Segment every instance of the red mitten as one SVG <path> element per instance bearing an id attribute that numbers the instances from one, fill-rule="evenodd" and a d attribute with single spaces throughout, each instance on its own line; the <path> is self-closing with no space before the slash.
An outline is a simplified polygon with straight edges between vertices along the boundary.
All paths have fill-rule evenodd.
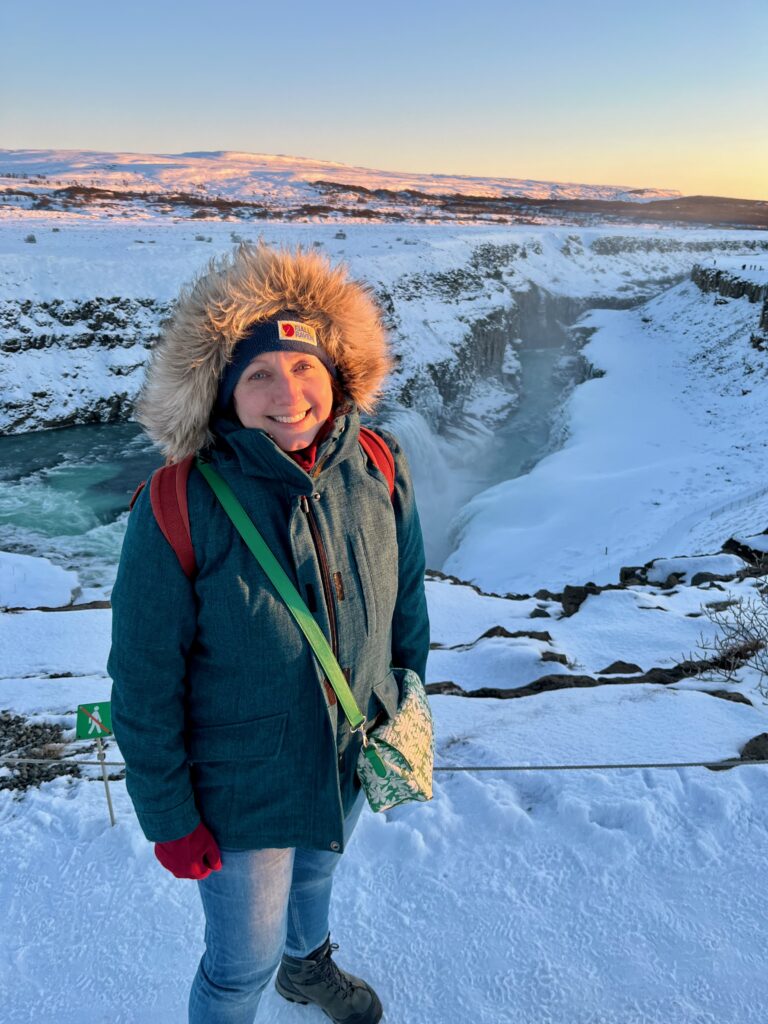
<path id="1" fill-rule="evenodd" d="M 155 844 L 155 854 L 160 863 L 177 878 L 201 880 L 205 878 L 213 871 L 220 870 L 222 864 L 218 845 L 206 826 L 201 822 L 192 833 L 177 840 Z"/>

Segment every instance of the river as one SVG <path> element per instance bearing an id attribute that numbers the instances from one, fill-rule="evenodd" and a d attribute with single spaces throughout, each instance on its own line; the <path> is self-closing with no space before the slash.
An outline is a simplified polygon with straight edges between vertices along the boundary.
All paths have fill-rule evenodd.
<path id="1" fill-rule="evenodd" d="M 47 557 L 54 563 L 77 570 L 82 586 L 107 592 L 113 581 L 127 518 L 127 505 L 135 488 L 161 460 L 159 453 L 135 423 L 81 426 L 0 437 L 0 549 Z M 549 449 L 551 418 L 563 396 L 563 376 L 552 373 L 564 350 L 552 347 L 518 350 L 521 363 L 521 397 L 517 407 L 504 424 L 490 429 L 482 423 L 463 422 L 449 437 L 436 435 L 425 419 L 410 409 L 395 413 L 384 421 L 398 435 L 411 463 L 425 538 L 428 565 L 439 569 L 452 549 L 451 521 L 467 500 L 491 485 L 528 471 Z"/>

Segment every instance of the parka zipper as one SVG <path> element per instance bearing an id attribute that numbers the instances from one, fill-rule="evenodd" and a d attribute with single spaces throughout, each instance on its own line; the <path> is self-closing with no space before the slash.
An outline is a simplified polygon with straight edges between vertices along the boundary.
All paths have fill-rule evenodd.
<path id="1" fill-rule="evenodd" d="M 328 612 L 331 641 L 331 648 L 334 656 L 338 658 L 338 641 L 336 617 L 331 584 L 330 573 L 325 549 L 319 531 L 315 517 L 306 495 L 302 495 L 300 499 L 301 506 L 306 515 L 312 537 L 317 553 L 320 566 L 322 583 Z"/>

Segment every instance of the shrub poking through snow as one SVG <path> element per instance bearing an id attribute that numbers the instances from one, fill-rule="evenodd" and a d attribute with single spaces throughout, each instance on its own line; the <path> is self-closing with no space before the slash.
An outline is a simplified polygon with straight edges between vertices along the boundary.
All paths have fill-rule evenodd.
<path id="1" fill-rule="evenodd" d="M 702 674 L 702 678 L 730 682 L 737 682 L 737 670 L 746 666 L 754 668 L 759 674 L 758 690 L 763 696 L 768 697 L 768 586 L 758 590 L 756 596 L 712 603 L 702 606 L 702 612 L 720 631 L 714 638 L 700 638 L 698 647 L 714 656 L 708 669 Z"/>

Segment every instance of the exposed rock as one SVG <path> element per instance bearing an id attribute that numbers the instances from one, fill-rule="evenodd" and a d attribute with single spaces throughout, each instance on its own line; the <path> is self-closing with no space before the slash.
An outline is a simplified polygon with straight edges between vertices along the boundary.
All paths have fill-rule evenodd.
<path id="1" fill-rule="evenodd" d="M 427 569 L 425 575 L 428 580 L 431 578 L 446 581 L 455 585 L 468 587 L 479 595 L 483 596 L 513 600 L 526 600 L 530 599 L 531 595 L 523 593 L 519 594 L 510 593 L 502 594 L 482 590 L 478 585 L 466 580 L 460 578 L 454 575 L 448 574 L 436 569 Z M 554 595 L 558 600 L 560 596 Z"/>
<path id="2" fill-rule="evenodd" d="M 598 587 L 595 583 L 590 582 L 583 586 L 565 585 L 561 598 L 563 607 L 564 615 L 568 617 L 574 614 L 588 596 L 600 594 L 602 588 Z"/>
<path id="3" fill-rule="evenodd" d="M 572 675 L 563 675 L 544 676 L 531 683 L 521 687 L 511 688 L 485 687 L 468 691 L 453 682 L 431 684 L 427 684 L 426 689 L 429 694 L 436 693 L 449 693 L 453 695 L 475 698 L 490 697 L 501 699 L 512 699 L 548 691 L 579 687 L 591 687 L 599 685 L 599 681 L 590 676 Z"/>
<path id="4" fill-rule="evenodd" d="M 715 292 L 722 296 L 733 298 L 746 297 L 750 303 L 761 303 L 759 326 L 760 331 L 768 332 L 768 285 L 746 278 L 742 278 L 724 269 L 694 265 L 691 274 L 691 278 L 703 292 Z M 753 333 L 750 339 L 753 346 L 758 349 L 763 348 L 760 335 Z"/>
<path id="5" fill-rule="evenodd" d="M 529 617 L 532 618 L 551 617 L 550 613 L 547 610 L 539 608 L 535 608 L 531 613 Z"/>
<path id="6" fill-rule="evenodd" d="M 722 612 L 738 604 L 738 600 L 732 599 L 727 600 L 707 602 L 705 607 L 711 611 L 716 612 Z"/>
<path id="7" fill-rule="evenodd" d="M 700 585 L 705 582 L 734 579 L 744 567 L 744 560 L 733 556 L 738 553 L 724 551 L 716 554 L 693 556 L 661 557 L 653 559 L 641 566 L 627 566 L 620 569 L 620 585 L 624 586 L 653 584 L 664 590 L 672 589 L 692 575 L 691 585 Z M 695 571 L 698 566 L 706 566 Z"/>
<path id="8" fill-rule="evenodd" d="M 722 296 L 733 298 L 747 297 L 751 303 L 761 303 L 768 299 L 768 286 L 749 279 L 741 278 L 727 270 L 714 267 L 706 267 L 696 263 L 691 272 L 691 280 L 704 292 L 715 292 Z"/>
<path id="9" fill-rule="evenodd" d="M 737 691 L 733 691 L 719 689 L 715 690 L 704 690 L 698 691 L 709 695 L 736 703 L 745 704 L 749 706 L 753 706 L 752 702 L 743 694 Z"/>
<path id="10" fill-rule="evenodd" d="M 625 586 L 636 585 L 644 585 L 647 581 L 647 571 L 645 567 L 629 566 L 620 568 L 619 577 L 620 583 Z"/>
<path id="11" fill-rule="evenodd" d="M 728 576 L 720 575 L 708 572 L 699 572 L 692 577 L 690 585 L 696 587 L 700 586 L 704 583 L 710 583 L 714 581 L 728 581 L 733 579 L 733 576 Z"/>
<path id="12" fill-rule="evenodd" d="M 78 604 L 74 604 L 59 606 L 11 607 L 3 610 L 4 612 L 13 613 L 19 613 L 27 611 L 34 611 L 48 613 L 73 612 L 98 609 L 107 609 L 111 608 L 111 602 L 107 600 L 96 600 Z"/>
<path id="13" fill-rule="evenodd" d="M 768 760 L 768 733 L 762 733 L 750 739 L 740 751 L 740 760 Z"/>
<path id="14" fill-rule="evenodd" d="M 548 631 L 537 631 L 525 630 L 509 631 L 504 627 L 497 625 L 490 628 L 483 633 L 479 639 L 498 636 L 513 638 L 529 638 L 544 642 L 551 642 L 552 638 Z"/>
<path id="15" fill-rule="evenodd" d="M 725 541 L 721 547 L 724 552 L 735 554 L 746 562 L 759 567 L 768 562 L 768 532 L 750 536 L 732 537 Z"/>
<path id="16" fill-rule="evenodd" d="M 642 668 L 636 664 L 617 660 L 603 670 L 599 671 L 598 675 L 619 674 L 629 674 L 642 673 Z"/>
<path id="17" fill-rule="evenodd" d="M 468 696 L 472 694 L 451 681 L 443 681 L 441 682 L 426 684 L 425 689 L 428 694 L 433 695 L 438 694 L 447 695 Z"/>
<path id="18" fill-rule="evenodd" d="M 747 644 L 740 650 L 729 652 L 728 658 L 715 658 L 697 661 L 687 660 L 668 668 L 655 667 L 640 675 L 625 676 L 613 674 L 601 674 L 597 676 L 560 674 L 543 676 L 523 686 L 510 688 L 484 687 L 466 691 L 458 684 L 452 682 L 428 684 L 426 688 L 428 693 L 447 693 L 469 697 L 493 697 L 501 699 L 509 699 L 562 689 L 593 687 L 603 685 L 639 685 L 643 684 L 672 685 L 684 679 L 698 676 L 708 671 L 726 668 L 732 670 L 742 664 L 754 654 L 754 648 Z M 741 703 L 750 702 L 735 691 L 710 690 L 705 692 Z M 619 662 L 613 664 L 628 664 Z"/>
<path id="19" fill-rule="evenodd" d="M 537 640 L 541 642 L 551 642 L 551 635 L 546 631 L 539 631 L 525 630 L 509 631 L 504 627 L 497 625 L 488 629 L 475 640 L 468 643 L 453 645 L 446 645 L 434 642 L 430 644 L 430 650 L 468 650 L 484 639 L 499 637 L 514 639 L 521 638 Z"/>
<path id="20" fill-rule="evenodd" d="M 564 665 L 568 665 L 568 660 L 565 654 L 553 651 L 543 651 L 540 657 L 543 662 L 556 662 Z"/>
<path id="21" fill-rule="evenodd" d="M 62 726 L 57 724 L 31 722 L 21 716 L 3 710 L 0 714 L 0 763 L 6 758 L 37 758 L 56 761 L 61 757 L 65 747 Z M 17 763 L 7 764 L 11 774 L 0 775 L 0 789 L 23 790 L 62 775 L 79 777 L 80 771 L 77 764 L 61 762 L 52 764 Z"/>

